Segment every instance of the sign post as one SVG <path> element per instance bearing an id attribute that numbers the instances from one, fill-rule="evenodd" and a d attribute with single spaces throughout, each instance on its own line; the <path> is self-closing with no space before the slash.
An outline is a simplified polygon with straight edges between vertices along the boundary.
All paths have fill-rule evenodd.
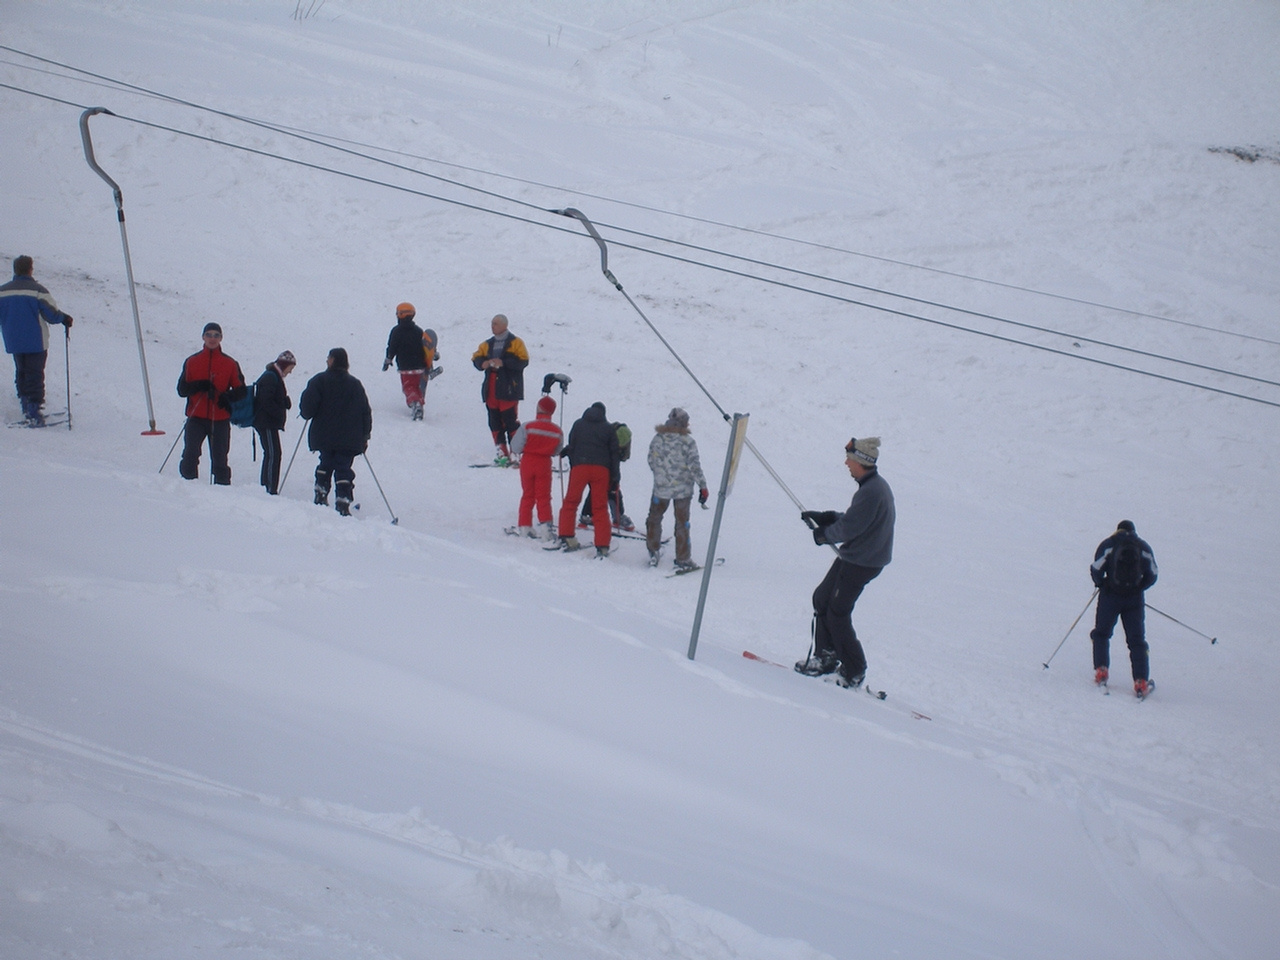
<path id="1" fill-rule="evenodd" d="M 718 536 L 726 499 L 732 489 L 746 436 L 749 415 L 735 413 L 732 420 L 731 435 L 726 454 L 706 559 L 703 566 L 701 586 L 688 651 L 688 659 L 695 660 L 697 644 L 711 573 L 715 563 Z"/>

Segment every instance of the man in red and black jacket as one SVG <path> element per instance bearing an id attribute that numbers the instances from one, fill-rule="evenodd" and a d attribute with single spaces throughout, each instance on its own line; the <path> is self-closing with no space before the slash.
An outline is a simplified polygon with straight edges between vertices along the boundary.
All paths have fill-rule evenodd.
<path id="1" fill-rule="evenodd" d="M 178 395 L 187 399 L 184 450 L 179 466 L 180 475 L 186 479 L 197 479 L 202 445 L 208 439 L 214 483 L 229 486 L 232 474 L 228 462 L 231 434 L 230 405 L 248 392 L 240 364 L 222 352 L 222 331 L 220 325 L 210 322 L 203 329 L 203 349 L 185 360 L 177 386 Z"/>

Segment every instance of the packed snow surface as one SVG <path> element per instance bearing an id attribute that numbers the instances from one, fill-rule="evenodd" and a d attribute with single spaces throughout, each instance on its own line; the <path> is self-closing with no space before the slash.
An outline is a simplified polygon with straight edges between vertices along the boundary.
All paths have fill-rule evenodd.
<path id="1" fill-rule="evenodd" d="M 0 430 L 0 955 L 7 957 L 434 958 L 1254 958 L 1273 955 L 1280 932 L 1280 592 L 1280 140 L 1280 10 L 1271 2 L 794 2 L 263 0 L 5 2 L 0 40 L 0 260 L 26 253 L 75 327 L 51 330 L 47 409 L 72 408 L 72 427 Z M 748 450 L 726 501 L 694 659 L 687 654 L 702 581 L 648 568 L 642 542 L 621 538 L 603 562 L 506 536 L 520 493 L 516 471 L 469 468 L 493 458 L 471 355 L 500 311 L 529 346 L 525 416 L 546 372 L 573 378 L 557 415 L 567 427 L 596 399 L 636 432 L 621 488 L 638 524 L 648 509 L 647 441 L 673 405 L 687 408 L 717 504 L 732 413 L 749 413 Z M 346 347 L 374 405 L 373 442 L 357 465 L 357 517 L 312 505 L 313 454 L 301 447 L 279 498 L 259 487 L 251 431 L 235 430 L 230 488 L 177 478 L 178 369 L 211 319 L 250 379 L 286 347 L 300 359 L 287 385 L 295 399 L 332 346 Z M 894 558 L 854 611 L 881 701 L 793 673 L 809 645 L 810 593 L 832 559 L 799 522 L 799 509 L 843 509 L 852 493 L 843 445 L 876 434 L 899 514 Z M 1114 640 L 1110 695 L 1092 685 L 1088 561 L 1123 517 L 1154 547 L 1161 570 L 1147 622 L 1156 695 L 1134 699 L 1123 639 Z M 379 370 L 397 302 L 438 332 L 444 374 L 429 386 L 424 422 L 411 422 L 395 374 Z M 121 188 L 150 387 L 145 389 L 113 191 L 86 163 L 78 120 L 88 107 L 95 158 Z M 602 273 L 600 251 L 567 207 L 596 222 L 622 293 Z M 694 557 L 706 558 L 714 513 L 694 509 Z"/>

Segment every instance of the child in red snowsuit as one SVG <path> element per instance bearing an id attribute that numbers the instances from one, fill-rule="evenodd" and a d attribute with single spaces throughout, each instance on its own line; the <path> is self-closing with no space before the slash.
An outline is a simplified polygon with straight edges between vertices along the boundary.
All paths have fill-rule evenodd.
<path id="1" fill-rule="evenodd" d="M 552 521 L 551 493 L 552 489 L 552 458 L 558 456 L 564 445 L 562 429 L 551 420 L 556 408 L 555 400 L 545 395 L 538 400 L 535 420 L 521 425 L 511 440 L 511 452 L 518 457 L 522 486 L 522 495 L 519 506 L 517 534 L 537 537 L 532 525 L 535 506 L 539 525 L 544 528 L 546 539 L 555 540 L 555 531 Z"/>

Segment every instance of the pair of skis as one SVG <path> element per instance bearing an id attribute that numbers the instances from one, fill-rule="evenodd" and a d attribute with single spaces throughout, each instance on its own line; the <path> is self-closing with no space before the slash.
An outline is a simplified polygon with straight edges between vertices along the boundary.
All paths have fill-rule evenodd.
<path id="1" fill-rule="evenodd" d="M 7 427 L 14 428 L 38 429 L 63 425 L 69 422 L 68 412 L 64 410 L 52 412 L 44 415 L 42 423 L 37 423 L 29 419 L 25 418 L 19 420 L 6 422 Z"/>
<path id="2" fill-rule="evenodd" d="M 1135 695 L 1138 701 L 1144 700 L 1154 692 L 1156 688 L 1155 680 L 1148 680 L 1147 684 L 1147 688 L 1145 692 L 1139 692 L 1135 690 Z M 1097 681 L 1096 685 L 1104 696 L 1109 696 L 1110 692 L 1107 680 Z"/>
<path id="3" fill-rule="evenodd" d="M 785 665 L 768 659 L 749 651 L 744 650 L 742 656 L 749 660 L 781 668 L 786 669 Z M 867 694 L 877 700 L 883 700 L 887 699 L 887 692 L 882 690 L 876 690 L 862 683 L 860 688 Z M 916 714 L 913 710 L 913 715 L 920 719 L 931 719 L 922 714 Z"/>

